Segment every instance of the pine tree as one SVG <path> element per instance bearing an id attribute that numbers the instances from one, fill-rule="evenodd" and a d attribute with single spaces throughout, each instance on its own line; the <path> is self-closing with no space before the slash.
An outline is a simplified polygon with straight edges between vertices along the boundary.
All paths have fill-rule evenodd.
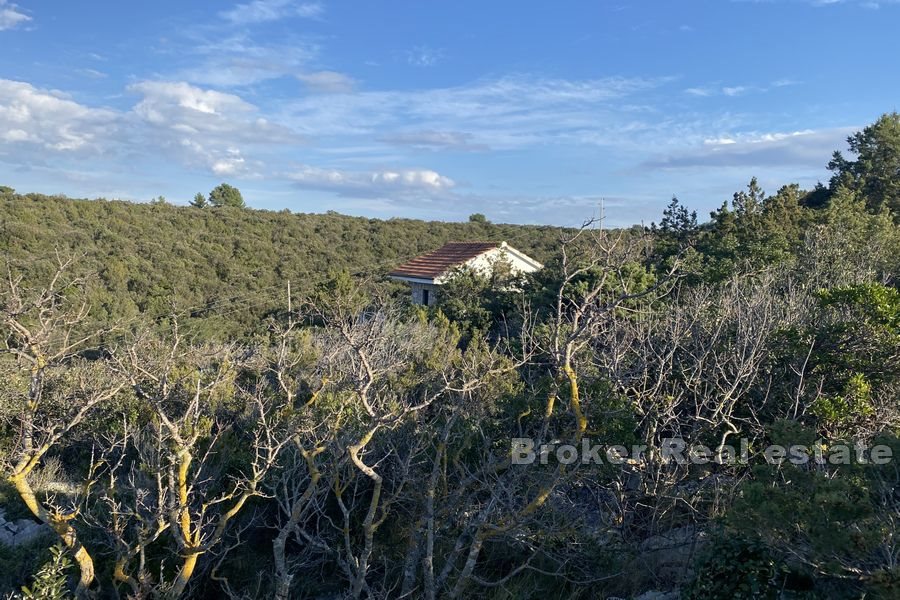
<path id="1" fill-rule="evenodd" d="M 236 188 L 226 183 L 222 183 L 210 192 L 208 200 L 211 205 L 215 207 L 221 207 L 225 206 L 243 208 L 245 204 L 240 191 Z"/>
<path id="2" fill-rule="evenodd" d="M 851 153 L 856 155 L 856 160 L 848 160 L 838 150 L 827 166 L 834 174 L 831 180 L 831 190 L 834 194 L 840 186 L 861 194 L 865 200 L 869 211 L 876 212 L 887 208 L 894 213 L 895 219 L 900 218 L 900 113 L 892 112 L 883 115 L 874 123 L 849 137 L 847 141 Z"/>
<path id="3" fill-rule="evenodd" d="M 205 208 L 208 204 L 207 200 L 203 193 L 198 192 L 190 202 L 190 205 L 197 208 Z"/>

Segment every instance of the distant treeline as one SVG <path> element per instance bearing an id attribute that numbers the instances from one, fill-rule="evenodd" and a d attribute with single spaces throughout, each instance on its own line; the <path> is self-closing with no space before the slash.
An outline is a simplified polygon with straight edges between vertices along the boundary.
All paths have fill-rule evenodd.
<path id="1" fill-rule="evenodd" d="M 227 207 L 201 209 L 158 202 L 146 204 L 121 201 L 69 199 L 65 197 L 15 193 L 11 188 L 0 187 L 0 254 L 20 271 L 36 275 L 47 274 L 55 265 L 55 252 L 80 255 L 79 268 L 96 276 L 91 286 L 93 314 L 99 321 L 139 315 L 161 316 L 177 311 L 190 316 L 209 333 L 242 334 L 267 311 L 284 303 L 288 279 L 297 294 L 303 294 L 335 272 L 346 272 L 362 278 L 379 278 L 399 263 L 451 240 L 504 240 L 542 261 L 552 256 L 562 230 L 558 227 L 493 224 L 479 220 L 464 223 L 430 222 L 407 219 L 381 220 L 347 216 L 331 212 L 324 214 L 299 214 Z"/>

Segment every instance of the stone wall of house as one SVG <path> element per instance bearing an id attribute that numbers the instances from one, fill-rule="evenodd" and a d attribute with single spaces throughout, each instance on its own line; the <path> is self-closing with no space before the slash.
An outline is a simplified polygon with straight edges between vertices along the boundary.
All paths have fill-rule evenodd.
<path id="1" fill-rule="evenodd" d="M 428 299 L 427 305 L 432 306 L 437 302 L 438 286 L 435 285 L 411 282 L 410 284 L 413 303 L 422 305 L 427 303 L 424 300 L 424 292 L 427 291 Z"/>

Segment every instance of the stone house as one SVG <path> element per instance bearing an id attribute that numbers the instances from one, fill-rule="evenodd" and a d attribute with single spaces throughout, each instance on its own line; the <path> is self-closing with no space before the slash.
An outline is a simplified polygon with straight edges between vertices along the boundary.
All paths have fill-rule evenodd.
<path id="1" fill-rule="evenodd" d="M 436 303 L 440 287 L 448 281 L 456 270 L 468 268 L 485 275 L 490 275 L 498 264 L 502 263 L 514 274 L 535 272 L 544 266 L 539 262 L 510 246 L 505 242 L 450 242 L 438 249 L 419 256 L 396 268 L 387 275 L 393 279 L 409 282 L 413 303 L 430 306 Z"/>

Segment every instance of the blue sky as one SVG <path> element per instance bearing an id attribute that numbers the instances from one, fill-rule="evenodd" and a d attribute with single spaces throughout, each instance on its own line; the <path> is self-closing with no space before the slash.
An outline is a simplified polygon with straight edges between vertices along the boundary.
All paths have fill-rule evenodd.
<path id="1" fill-rule="evenodd" d="M 673 194 L 704 215 L 757 175 L 767 192 L 794 181 L 808 188 L 829 176 L 824 165 L 849 134 L 897 107 L 900 6 L 898 0 L 718 0 L 514 2 L 253 0 L 249 2 L 81 2 L 0 0 L 0 182 L 22 191 L 143 200 L 160 195 L 179 204 L 225 180 L 240 188 L 251 207 L 309 212 L 335 211 L 366 216 L 462 220 L 477 211 L 498 222 L 576 224 L 596 214 L 602 198 L 610 226 L 655 221 Z"/>

